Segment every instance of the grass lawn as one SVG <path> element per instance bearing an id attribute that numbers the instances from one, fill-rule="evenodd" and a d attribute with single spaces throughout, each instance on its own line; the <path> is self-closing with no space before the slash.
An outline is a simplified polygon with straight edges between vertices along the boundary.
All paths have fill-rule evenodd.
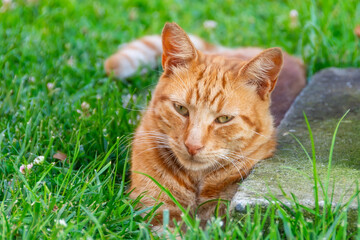
<path id="1" fill-rule="evenodd" d="M 134 207 L 140 199 L 134 200 L 129 199 L 126 192 L 128 183 L 127 170 L 129 143 L 143 109 L 150 95 L 149 91 L 156 82 L 161 68 L 142 76 L 135 76 L 125 83 L 106 77 L 103 68 L 104 59 L 116 50 L 118 45 L 147 34 L 160 33 L 165 21 L 175 21 L 187 31 L 201 36 L 209 41 L 229 46 L 253 45 L 265 47 L 279 46 L 291 53 L 302 57 L 308 66 L 308 75 L 328 66 L 347 67 L 358 67 L 360 63 L 359 41 L 353 31 L 356 25 L 360 25 L 360 2 L 356 0 L 308 0 L 280 1 L 246 0 L 242 1 L 228 0 L 204 1 L 174 0 L 112 0 L 94 1 L 90 0 L 8 1 L 2 0 L 0 12 L 0 235 L 2 239 L 81 239 L 128 239 L 175 238 L 170 232 L 160 235 L 151 232 L 149 222 L 153 215 L 150 209 L 138 209 Z M 360 231 L 347 231 L 346 211 L 329 209 L 326 215 L 296 207 L 288 209 L 276 202 L 265 211 L 258 209 L 248 209 L 249 214 L 239 220 L 231 219 L 228 214 L 226 224 L 218 217 L 214 217 L 206 229 L 200 229 L 196 220 L 184 217 L 191 229 L 183 235 L 189 239 L 269 239 L 316 238 L 333 239 L 360 238 Z M 205 29 L 202 23 L 208 19 L 217 21 L 216 29 Z M 298 19 L 291 20 L 289 15 L 292 8 L 298 11 Z M 309 221 L 304 211 L 316 216 L 314 221 Z M 45 156 L 42 163 L 34 164 L 34 160 L 40 156 Z M 57 151 L 66 154 L 66 160 L 56 155 Z"/>

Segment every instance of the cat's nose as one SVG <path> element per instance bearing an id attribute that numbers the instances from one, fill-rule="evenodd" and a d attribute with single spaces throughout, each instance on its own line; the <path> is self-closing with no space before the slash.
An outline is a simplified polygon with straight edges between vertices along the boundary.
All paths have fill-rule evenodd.
<path id="1" fill-rule="evenodd" d="M 196 155 L 204 146 L 205 145 L 197 144 L 192 144 L 188 142 L 185 142 L 185 145 L 190 155 Z"/>

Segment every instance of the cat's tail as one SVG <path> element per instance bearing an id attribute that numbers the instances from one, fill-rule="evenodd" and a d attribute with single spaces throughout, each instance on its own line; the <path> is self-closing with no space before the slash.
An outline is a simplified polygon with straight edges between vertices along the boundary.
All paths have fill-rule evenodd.
<path id="1" fill-rule="evenodd" d="M 122 44 L 117 52 L 111 56 L 106 60 L 104 65 L 106 73 L 109 75 L 113 74 L 116 77 L 122 79 L 129 77 L 133 75 L 139 70 L 145 71 L 149 68 L 155 68 L 158 62 L 158 58 L 162 55 L 162 41 L 160 35 L 152 35 L 150 36 L 146 36 L 128 43 Z M 201 51 L 216 51 L 218 47 L 209 43 L 198 37 L 193 35 L 188 35 L 196 48 Z"/>

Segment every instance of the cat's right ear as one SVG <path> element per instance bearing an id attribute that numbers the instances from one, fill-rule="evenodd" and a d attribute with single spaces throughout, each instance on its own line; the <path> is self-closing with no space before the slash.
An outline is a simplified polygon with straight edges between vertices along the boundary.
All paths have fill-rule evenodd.
<path id="1" fill-rule="evenodd" d="M 162 61 L 162 66 L 164 70 L 170 70 L 177 67 L 185 66 L 191 61 L 197 58 L 197 52 L 189 37 L 181 27 L 175 23 L 166 23 L 163 29 L 162 34 L 162 44 L 163 48 Z"/>

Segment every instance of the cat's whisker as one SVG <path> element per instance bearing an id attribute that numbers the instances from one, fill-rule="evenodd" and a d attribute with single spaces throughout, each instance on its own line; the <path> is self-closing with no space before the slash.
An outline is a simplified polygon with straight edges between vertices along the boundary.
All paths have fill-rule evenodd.
<path id="1" fill-rule="evenodd" d="M 135 111 L 143 112 L 147 110 L 146 108 L 138 108 L 140 109 L 130 108 L 122 106 L 122 109 L 127 110 L 132 112 Z"/>
<path id="2" fill-rule="evenodd" d="M 242 159 L 247 160 L 245 159 L 250 160 L 257 162 L 261 160 L 262 159 L 257 159 L 246 156 L 244 154 L 240 154 L 240 157 L 241 155 Z M 228 154 L 232 155 L 233 156 L 239 156 L 239 154 L 240 153 L 234 152 L 229 152 Z M 240 151 L 242 152 L 241 148 Z"/>
<path id="3" fill-rule="evenodd" d="M 254 161 L 249 161 L 249 159 L 247 159 L 247 157 L 241 155 L 235 152 L 228 152 L 224 158 L 223 159 L 228 161 L 232 163 L 235 166 L 237 166 L 237 169 L 243 181 L 243 175 L 246 174 L 248 174 L 249 169 L 254 165 Z M 240 167 L 244 174 L 242 174 L 240 173 L 239 168 Z M 255 159 L 257 163 L 258 160 Z M 237 164 L 240 164 L 239 167 Z"/>
<path id="4" fill-rule="evenodd" d="M 161 138 L 157 137 L 147 137 L 149 138 L 144 138 L 139 140 L 139 141 L 136 142 L 139 143 L 146 143 L 150 144 L 153 143 L 166 144 L 166 145 L 168 144 L 168 140 L 166 139 Z"/>
<path id="5" fill-rule="evenodd" d="M 170 161 L 171 159 L 172 161 L 175 157 L 175 154 L 169 149 L 168 151 L 164 151 L 164 153 L 161 153 L 161 155 L 165 163 L 166 163 L 170 166 L 172 165 Z M 176 170 L 179 171 L 179 169 Z"/>
<path id="6" fill-rule="evenodd" d="M 169 136 L 163 133 L 161 133 L 157 131 L 139 131 L 135 133 L 136 135 L 141 134 L 154 134 L 164 136 Z"/>
<path id="7" fill-rule="evenodd" d="M 154 139 L 161 140 L 163 140 L 164 143 L 167 144 L 167 140 L 165 136 L 167 135 L 156 135 L 156 133 L 154 132 L 150 132 L 144 133 L 146 132 L 140 132 L 138 135 L 141 140 L 138 141 L 139 143 L 142 142 L 146 143 L 148 140 L 147 144 L 148 143 L 152 143 Z M 128 149 L 129 149 L 132 144 L 135 137 L 135 136 L 129 136 L 122 142 L 125 143 L 126 143 L 126 149 L 124 149 L 121 153 L 121 154 Z M 150 139 L 144 139 L 144 137 L 148 137 Z M 130 134 L 128 135 L 132 135 L 134 134 Z"/>
<path id="8" fill-rule="evenodd" d="M 167 137 L 166 136 L 162 136 L 162 135 L 147 133 L 149 134 L 142 134 L 137 135 L 138 139 L 154 139 L 167 140 Z"/>
<path id="9" fill-rule="evenodd" d="M 148 148 L 138 153 L 137 153 L 131 157 L 135 157 L 140 155 L 148 151 L 156 149 L 168 149 L 168 147 L 166 146 L 163 147 L 157 146 L 149 148 Z"/>
<path id="10" fill-rule="evenodd" d="M 221 154 L 219 155 L 221 158 L 222 159 L 229 162 L 236 168 L 238 172 L 242 179 L 242 175 L 240 169 L 232 159 L 233 158 L 230 158 L 224 154 Z"/>
<path id="11" fill-rule="evenodd" d="M 208 154 L 204 156 L 207 160 L 208 159 L 213 162 L 215 161 L 225 170 L 226 170 L 225 166 L 218 161 L 217 159 L 222 159 L 231 164 L 235 166 L 235 167 L 239 173 L 240 176 L 242 176 L 241 172 L 237 165 L 236 164 L 235 160 L 229 157 L 224 154 L 220 153 L 208 153 Z"/>
<path id="12" fill-rule="evenodd" d="M 247 129 L 250 131 L 256 134 L 266 138 L 269 139 L 267 138 L 271 138 L 274 136 L 270 135 L 264 135 L 258 132 L 251 129 Z"/>
<path id="13" fill-rule="evenodd" d="M 167 138 L 167 137 L 159 135 L 153 134 L 142 134 L 144 135 L 139 135 L 138 138 L 140 139 L 144 139 L 148 138 L 152 139 L 156 138 L 157 139 L 162 139 L 166 140 Z"/>
<path id="14" fill-rule="evenodd" d="M 254 159 L 242 156 L 239 160 L 241 159 L 241 161 L 238 161 L 241 166 L 242 170 L 244 171 L 245 175 L 249 174 L 250 170 L 255 164 L 255 163 L 259 161 L 259 159 Z M 234 155 L 238 157 L 238 155 L 231 153 L 228 155 Z M 243 176 L 242 179 L 243 181 Z"/>
<path id="15" fill-rule="evenodd" d="M 220 167 L 221 167 L 225 170 L 226 170 L 225 166 L 219 162 L 216 158 L 211 158 L 209 159 L 216 163 L 220 165 Z"/>
<path id="16" fill-rule="evenodd" d="M 239 165 L 240 163 L 241 169 L 245 172 L 243 173 L 247 173 L 249 169 L 248 165 L 249 166 L 251 166 L 251 168 L 254 164 L 254 162 L 247 160 L 249 159 L 243 158 L 237 158 L 236 161 Z"/>

